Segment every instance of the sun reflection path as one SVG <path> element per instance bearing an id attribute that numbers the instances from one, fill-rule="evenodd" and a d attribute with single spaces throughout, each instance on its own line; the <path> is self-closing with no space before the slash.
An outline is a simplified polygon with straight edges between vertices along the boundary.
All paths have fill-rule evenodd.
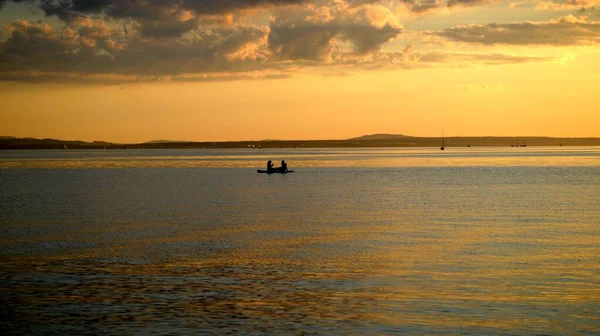
<path id="1" fill-rule="evenodd" d="M 587 147 L 572 147 L 511 149 L 490 147 L 475 149 L 449 149 L 443 152 L 436 149 L 411 148 L 391 149 L 364 149 L 266 150 L 247 152 L 236 150 L 182 150 L 164 151 L 146 150 L 114 151 L 107 153 L 96 151 L 19 151 L 9 152 L 5 151 L 0 153 L 0 168 L 53 168 L 66 169 L 91 168 L 262 168 L 268 160 L 284 159 L 294 168 L 362 167 L 366 168 L 399 167 L 454 167 L 477 166 L 493 167 L 502 166 L 600 166 L 600 149 L 591 149 Z"/>

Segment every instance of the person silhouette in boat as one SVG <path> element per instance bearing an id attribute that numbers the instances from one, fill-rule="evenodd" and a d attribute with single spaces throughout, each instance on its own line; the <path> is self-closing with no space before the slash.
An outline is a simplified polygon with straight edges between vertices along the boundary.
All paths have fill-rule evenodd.
<path id="1" fill-rule="evenodd" d="M 267 163 L 267 172 L 273 172 L 275 170 L 273 166 L 273 164 L 271 160 L 270 159 Z"/>
<path id="2" fill-rule="evenodd" d="M 283 172 L 284 173 L 288 171 L 286 162 L 283 159 L 281 162 L 280 172 Z"/>

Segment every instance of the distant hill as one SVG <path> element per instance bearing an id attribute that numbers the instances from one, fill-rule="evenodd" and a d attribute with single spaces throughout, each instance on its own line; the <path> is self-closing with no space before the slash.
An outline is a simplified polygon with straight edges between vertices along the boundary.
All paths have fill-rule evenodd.
<path id="1" fill-rule="evenodd" d="M 191 141 L 177 140 L 153 140 L 145 142 L 147 144 L 153 144 L 170 143 L 186 143 Z"/>
<path id="2" fill-rule="evenodd" d="M 411 138 L 413 137 L 409 136 L 408 136 L 400 134 L 383 134 L 379 134 L 363 135 L 363 136 L 347 139 L 350 140 L 366 140 L 364 141 L 371 140 L 393 140 Z"/>
<path id="3" fill-rule="evenodd" d="M 58 149 L 62 150 L 69 149 L 117 149 L 152 148 L 156 149 L 165 148 L 196 148 L 200 149 L 217 148 L 246 148 L 256 146 L 257 141 L 231 141 L 211 142 L 207 141 L 201 142 L 158 140 L 148 143 L 120 144 L 101 141 L 88 142 L 82 141 L 69 141 L 53 139 L 16 138 L 4 136 L 0 138 L 0 149 Z M 264 149 L 271 148 L 323 148 L 358 147 L 441 147 L 441 137 L 415 137 L 398 134 L 373 134 L 346 140 L 266 140 L 260 141 L 260 148 Z M 600 138 L 564 138 L 542 137 L 497 137 L 445 137 L 445 146 L 450 150 L 455 147 L 496 146 L 515 147 L 538 146 L 600 146 Z"/>
<path id="4" fill-rule="evenodd" d="M 100 149 L 112 147 L 122 147 L 122 145 L 101 141 L 88 142 L 76 140 L 63 140 L 48 138 L 40 139 L 28 137 L 21 138 L 6 136 L 0 136 L 0 149 L 76 149 Z"/>

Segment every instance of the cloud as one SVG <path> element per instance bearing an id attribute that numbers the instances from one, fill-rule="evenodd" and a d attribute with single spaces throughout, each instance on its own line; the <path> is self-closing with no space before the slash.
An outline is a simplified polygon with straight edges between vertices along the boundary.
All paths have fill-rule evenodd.
<path id="1" fill-rule="evenodd" d="M 32 1 L 22 0 L 54 10 L 65 19 L 66 25 L 60 28 L 24 20 L 17 20 L 5 26 L 5 41 L 0 43 L 0 80 L 86 82 L 92 83 L 167 80 L 190 81 L 237 80 L 283 78 L 309 67 L 340 67 L 333 70 L 338 73 L 351 73 L 364 69 L 413 69 L 417 68 L 512 64 L 555 60 L 550 58 L 490 53 L 478 54 L 437 52 L 419 53 L 413 45 L 407 45 L 403 51 L 385 51 L 385 46 L 405 30 L 391 8 L 376 0 L 315 0 L 296 7 L 301 1 L 168 1 L 162 0 Z M 218 21 L 219 15 L 228 10 L 245 10 L 270 7 L 269 25 L 259 25 L 230 21 L 225 24 Z M 439 32 L 429 32 L 429 37 L 459 40 L 470 38 L 470 29 L 490 29 L 489 25 L 453 27 Z M 566 17 L 555 23 L 565 25 L 577 25 L 580 33 L 586 25 L 596 25 L 583 18 Z M 496 44 L 503 40 L 498 36 L 495 43 L 487 40 L 486 32 L 479 33 L 485 41 L 472 43 Z M 500 28 L 504 31 L 519 30 L 507 24 Z M 539 29 L 532 32 L 533 36 L 539 33 Z"/>
<path id="2" fill-rule="evenodd" d="M 56 16 L 68 24 L 94 16 L 102 16 L 112 20 L 133 20 L 140 35 L 145 37 L 160 38 L 178 37 L 185 33 L 197 28 L 204 23 L 231 23 L 231 12 L 273 7 L 288 6 L 304 3 L 310 0 L 181 0 L 177 1 L 159 0 L 0 0 L 0 9 L 5 2 L 23 2 L 37 5 L 47 16 Z"/>
<path id="3" fill-rule="evenodd" d="M 587 21 L 585 17 L 576 17 L 572 15 L 568 15 L 555 20 L 539 22 L 528 22 L 499 24 L 493 23 L 484 25 L 474 24 L 448 28 L 432 34 L 446 38 L 451 40 L 475 44 L 492 45 L 552 45 L 556 46 L 573 45 L 588 45 L 600 43 L 600 22 Z"/>
<path id="4" fill-rule="evenodd" d="M 518 55 L 495 53 L 454 53 L 439 51 L 424 53 L 415 52 L 411 47 L 407 47 L 404 52 L 385 52 L 383 51 L 366 55 L 359 55 L 351 53 L 333 53 L 330 62 L 326 64 L 321 64 L 321 67 L 332 67 L 336 71 L 354 71 L 359 69 L 370 70 L 386 70 L 459 67 L 462 68 L 485 65 L 486 66 L 494 66 L 529 63 L 558 61 L 553 57 L 547 57 Z M 305 66 L 312 65 L 316 65 L 313 63 L 304 63 Z"/>
<path id="5" fill-rule="evenodd" d="M 278 6 L 285 6 L 299 4 L 308 2 L 311 0 L 181 0 L 177 1 L 161 0 L 0 0 L 0 5 L 9 2 L 21 3 L 22 2 L 35 4 L 45 10 L 50 10 L 46 13 L 50 15 L 57 14 L 76 13 L 85 14 L 105 12 L 109 16 L 134 18 L 139 17 L 148 17 L 152 18 L 163 17 L 179 10 L 191 10 L 195 12 L 199 15 L 208 14 L 220 14 L 240 10 Z"/>
<path id="6" fill-rule="evenodd" d="M 416 52 L 404 53 L 384 53 L 363 61 L 372 65 L 380 65 L 376 68 L 384 68 L 397 67 L 406 69 L 428 67 L 470 67 L 476 65 L 502 65 L 552 61 L 556 58 L 549 57 L 529 56 L 495 53 L 455 53 L 438 51 L 421 54 Z"/>
<path id="7" fill-rule="evenodd" d="M 266 71 L 253 71 L 255 72 L 235 73 L 226 73 L 228 72 L 183 75 L 166 78 L 170 81 L 187 82 L 199 82 L 222 81 L 230 81 L 253 80 L 263 80 L 284 79 L 292 77 L 291 73 Z"/>
<path id="8" fill-rule="evenodd" d="M 70 83 L 76 84 L 85 83 L 112 85 L 135 82 L 140 80 L 140 78 L 135 76 L 114 75 L 100 74 L 83 74 L 67 72 L 54 72 L 50 71 L 46 72 L 28 71 L 16 71 L 12 72 L 0 72 L 0 81 L 18 82 L 38 84 L 51 83 L 61 83 L 65 84 Z M 150 77 L 145 80 L 150 80 Z"/>
<path id="9" fill-rule="evenodd" d="M 305 6 L 320 5 L 327 3 L 341 3 L 351 6 L 382 5 L 391 9 L 404 11 L 418 15 L 422 15 L 436 10 L 480 6 L 496 3 L 501 0 L 180 0 L 176 1 L 162 0 L 0 0 L 0 9 L 5 2 L 23 2 L 38 5 L 48 16 L 55 15 L 67 22 L 76 17 L 97 14 L 102 14 L 114 19 L 132 19 L 142 23 L 153 21 L 168 21 L 182 13 L 192 13 L 195 18 L 226 16 L 232 13 L 253 11 L 301 5 Z M 596 2 L 599 0 L 549 0 L 549 2 L 586 3 Z M 547 0 L 534 0 L 540 2 Z"/>
<path id="10" fill-rule="evenodd" d="M 193 1 L 189 1 L 183 2 L 186 6 L 200 13 L 206 13 L 211 14 L 227 12 L 231 11 L 265 7 L 282 6 L 300 4 L 310 2 L 307 0 L 197 0 Z"/>
<path id="11" fill-rule="evenodd" d="M 542 62 L 556 60 L 552 57 L 529 56 L 497 53 L 459 53 L 437 52 L 433 52 L 420 56 L 420 62 L 429 63 L 451 63 L 456 65 L 460 64 L 463 66 L 467 66 L 471 63 L 475 63 L 489 65 L 497 65 L 516 64 L 536 62 Z"/>
<path id="12" fill-rule="evenodd" d="M 448 10 L 479 6 L 483 6 L 500 2 L 500 0 L 400 0 L 395 2 L 398 10 L 411 13 L 420 16 L 442 10 Z"/>
<path id="13" fill-rule="evenodd" d="M 454 7 L 467 7 L 480 6 L 490 4 L 498 3 L 500 1 L 498 0 L 448 0 L 447 2 L 447 6 L 451 8 Z"/>
<path id="14" fill-rule="evenodd" d="M 582 9 L 591 8 L 595 7 L 600 6 L 600 0 L 522 0 L 520 1 L 516 1 L 511 3 L 511 7 L 519 7 L 533 4 L 537 10 L 553 10 Z"/>
<path id="15" fill-rule="evenodd" d="M 360 4 L 381 4 L 401 12 L 407 12 L 419 16 L 442 10 L 449 10 L 469 7 L 482 6 L 490 4 L 494 4 L 499 2 L 502 0 L 346 0 L 347 3 L 355 5 Z"/>
<path id="16" fill-rule="evenodd" d="M 0 72 L 24 71 L 29 72 L 65 72 L 95 74 L 134 74 L 142 76 L 173 74 L 188 72 L 235 71 L 255 70 L 266 57 L 262 50 L 267 40 L 268 28 L 253 26 L 238 26 L 197 29 L 188 39 L 163 41 L 147 40 L 135 37 L 129 38 L 119 29 L 113 29 L 100 25 L 76 29 L 66 28 L 61 31 L 56 31 L 48 25 L 31 23 L 21 20 L 12 23 L 7 27 L 10 36 L 6 42 L 0 44 Z"/>
<path id="17" fill-rule="evenodd" d="M 7 41 L 0 45 L 0 70 L 4 71 L 25 70 L 50 71 L 72 71 L 77 69 L 88 60 L 93 59 L 100 62 L 105 59 L 109 60 L 109 51 L 114 51 L 120 47 L 118 41 L 112 40 L 103 27 L 97 27 L 92 30 L 84 30 L 80 36 L 77 32 L 67 28 L 59 32 L 54 31 L 50 26 L 41 24 L 33 24 L 27 21 L 20 20 L 14 22 L 7 26 L 7 30 L 10 35 Z"/>
<path id="18" fill-rule="evenodd" d="M 368 4 L 355 5 L 339 1 L 320 6 L 309 6 L 303 10 L 287 10 L 277 11 L 272 15 L 270 25 L 269 45 L 274 54 L 281 59 L 294 60 L 329 61 L 333 53 L 349 46 L 353 53 L 361 55 L 379 51 L 384 44 L 394 39 L 403 31 L 403 27 L 389 9 L 380 5 Z"/>
<path id="19" fill-rule="evenodd" d="M 549 58 L 499 54 L 468 54 L 437 52 L 422 54 L 415 51 L 413 46 L 409 45 L 401 52 L 387 52 L 376 49 L 346 51 L 340 48 L 328 52 L 327 58 L 284 54 L 279 50 L 274 54 L 270 27 L 243 25 L 195 29 L 186 39 L 150 40 L 128 35 L 123 30 L 102 24 L 74 28 L 68 27 L 58 31 L 47 25 L 20 20 L 12 23 L 7 27 L 10 35 L 6 42 L 0 44 L 0 78 L 4 80 L 43 81 L 53 81 L 126 82 L 134 80 L 149 81 L 159 79 L 196 81 L 282 78 L 304 67 L 319 66 L 341 66 L 350 69 L 407 69 L 444 66 L 471 66 L 476 64 L 497 65 L 554 60 Z M 342 36 L 337 24 L 330 26 L 317 26 L 316 31 L 334 32 Z M 307 42 L 301 39 L 300 44 Z"/>
<path id="20" fill-rule="evenodd" d="M 600 8 L 593 6 L 586 8 L 585 7 L 581 7 L 578 12 L 578 15 L 585 16 L 589 19 L 600 19 Z M 600 7 L 600 0 L 597 0 L 595 5 Z"/>
<path id="21" fill-rule="evenodd" d="M 291 74 L 283 72 L 259 71 L 239 73 L 237 72 L 215 72 L 196 74 L 187 74 L 164 76 L 148 76 L 126 75 L 104 74 L 87 74 L 56 72 L 46 72 L 26 71 L 24 72 L 8 72 L 4 73 L 0 72 L 0 81 L 22 82 L 26 83 L 41 84 L 50 82 L 67 84 L 69 83 L 78 84 L 82 83 L 93 84 L 113 85 L 129 83 L 152 82 L 212 82 L 221 81 L 264 80 L 283 79 L 290 78 Z"/>

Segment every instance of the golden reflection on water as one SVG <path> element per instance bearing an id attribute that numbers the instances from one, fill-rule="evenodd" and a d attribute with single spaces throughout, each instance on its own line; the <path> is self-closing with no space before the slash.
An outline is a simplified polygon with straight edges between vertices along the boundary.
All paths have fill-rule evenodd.
<path id="1" fill-rule="evenodd" d="M 0 153 L 0 168 L 62 168 L 66 169 L 81 168 L 255 168 L 262 169 L 267 160 L 285 159 L 292 168 L 351 167 L 388 167 L 493 166 L 600 166 L 600 149 L 577 147 L 565 149 L 561 147 L 519 149 L 509 148 L 449 149 L 443 152 L 438 149 L 407 148 L 397 149 L 336 149 L 305 151 L 291 149 L 287 150 L 263 150 L 248 153 L 237 150 L 179 150 L 180 155 L 169 155 L 164 151 L 146 150 L 112 151 L 105 153 L 101 151 L 46 151 L 52 153 L 35 158 L 35 153 L 41 151 L 19 151 L 19 153 L 34 153 L 30 156 L 13 155 L 9 152 Z"/>
<path id="2" fill-rule="evenodd" d="M 90 249 L 80 254 L 63 257 L 4 259 L 2 265 L 5 273 L 17 267 L 11 289 L 37 306 L 31 313 L 20 312 L 20 317 L 37 322 L 36 313 L 48 314 L 42 307 L 52 305 L 81 307 L 76 311 L 59 310 L 60 322 L 68 324 L 76 320 L 111 328 L 153 325 L 160 330 L 189 330 L 213 332 L 218 328 L 252 331 L 289 332 L 301 329 L 321 333 L 333 330 L 344 333 L 358 329 L 371 333 L 439 331 L 449 333 L 528 333 L 546 329 L 558 333 L 570 333 L 576 330 L 598 331 L 588 312 L 579 319 L 570 310 L 573 305 L 596 309 L 600 302 L 600 287 L 591 283 L 600 273 L 596 235 L 582 241 L 577 235 L 560 235 L 535 238 L 532 231 L 548 229 L 547 224 L 507 231 L 500 227 L 483 225 L 465 229 L 439 223 L 436 232 L 426 232 L 402 223 L 391 223 L 366 227 L 317 227 L 308 235 L 277 237 L 268 234 L 281 229 L 276 225 L 262 225 L 212 230 L 161 238 L 138 239 L 115 249 Z M 177 255 L 177 247 L 198 246 L 217 241 L 230 241 L 236 236 L 238 248 L 225 250 L 207 257 L 135 264 L 119 262 L 120 255 L 131 255 L 135 250 L 150 251 L 156 246 L 170 244 Z M 501 244 L 517 240 L 524 250 L 506 250 Z M 190 324 L 184 327 L 165 322 L 170 316 L 174 319 L 186 319 Z M 595 223 L 584 223 L 576 230 L 595 232 Z M 245 237 L 263 237 L 258 240 L 247 241 Z M 5 299 L 9 303 L 17 298 L 8 295 Z"/>
<path id="3" fill-rule="evenodd" d="M 222 329 L 282 332 L 310 330 L 316 333 L 353 332 L 357 328 L 367 333 L 434 330 L 456 333 L 473 331 L 496 333 L 527 333 L 542 329 L 561 333 L 574 331 L 573 324 L 579 324 L 579 328 L 593 328 L 588 316 L 587 324 L 575 321 L 568 305 L 573 303 L 597 307 L 599 297 L 598 288 L 589 287 L 590 274 L 583 274 L 589 282 L 561 284 L 543 281 L 545 277 L 557 276 L 557 270 L 531 266 L 527 272 L 508 269 L 500 271 L 512 261 L 494 258 L 486 259 L 475 274 L 467 269 L 482 260 L 464 260 L 444 257 L 441 247 L 434 253 L 428 244 L 411 252 L 413 258 L 406 261 L 407 251 L 378 251 L 330 262 L 324 260 L 311 267 L 303 262 L 264 257 L 264 253 L 233 254 L 207 260 L 192 260 L 167 263 L 134 265 L 108 261 L 91 264 L 85 260 L 37 260 L 38 264 L 18 273 L 32 273 L 16 280 L 25 280 L 10 286 L 37 307 L 31 312 L 20 312 L 20 317 L 35 323 L 47 312 L 42 307 L 55 304 L 56 323 L 70 324 L 74 322 L 111 328 L 139 328 L 149 324 L 163 331 L 190 330 L 212 332 Z M 467 271 L 435 272 L 438 263 L 453 262 Z M 61 274 L 58 279 L 38 278 L 32 283 L 32 277 L 49 272 Z M 170 319 L 184 319 L 188 321 L 184 329 L 174 323 L 164 322 Z M 271 254 L 285 253 L 284 243 L 279 248 L 271 246 Z M 536 315 L 535 310 L 556 311 L 554 315 Z M 300 245 L 316 242 L 306 239 L 295 244 Z M 75 311 L 66 310 L 69 305 L 80 307 Z M 59 289 L 48 285 L 52 281 L 60 285 Z M 86 274 L 85 279 L 77 279 L 77 274 Z M 13 300 L 9 294 L 4 300 Z M 396 259 L 391 265 L 385 262 Z"/>
<path id="4" fill-rule="evenodd" d="M 3 308 L 0 329 L 11 334 L 191 333 L 284 334 L 475 334 L 486 335 L 527 334 L 597 334 L 600 330 L 598 315 L 600 308 L 600 203 L 598 166 L 588 167 L 580 162 L 597 158 L 586 154 L 574 166 L 540 167 L 538 160 L 529 167 L 518 167 L 430 169 L 422 162 L 439 159 L 427 157 L 386 158 L 381 161 L 421 160 L 418 168 L 381 170 L 381 175 L 369 170 L 334 169 L 279 178 L 236 173 L 232 170 L 58 170 L 0 170 L 2 212 L 0 216 L 0 302 Z M 480 158 L 449 158 L 453 167 L 459 163 Z M 496 156 L 482 159 L 498 162 L 516 159 Z M 571 160 L 569 155 L 544 159 L 551 160 Z M 346 168 L 354 161 L 343 158 Z M 306 165 L 316 164 L 305 158 Z"/>

